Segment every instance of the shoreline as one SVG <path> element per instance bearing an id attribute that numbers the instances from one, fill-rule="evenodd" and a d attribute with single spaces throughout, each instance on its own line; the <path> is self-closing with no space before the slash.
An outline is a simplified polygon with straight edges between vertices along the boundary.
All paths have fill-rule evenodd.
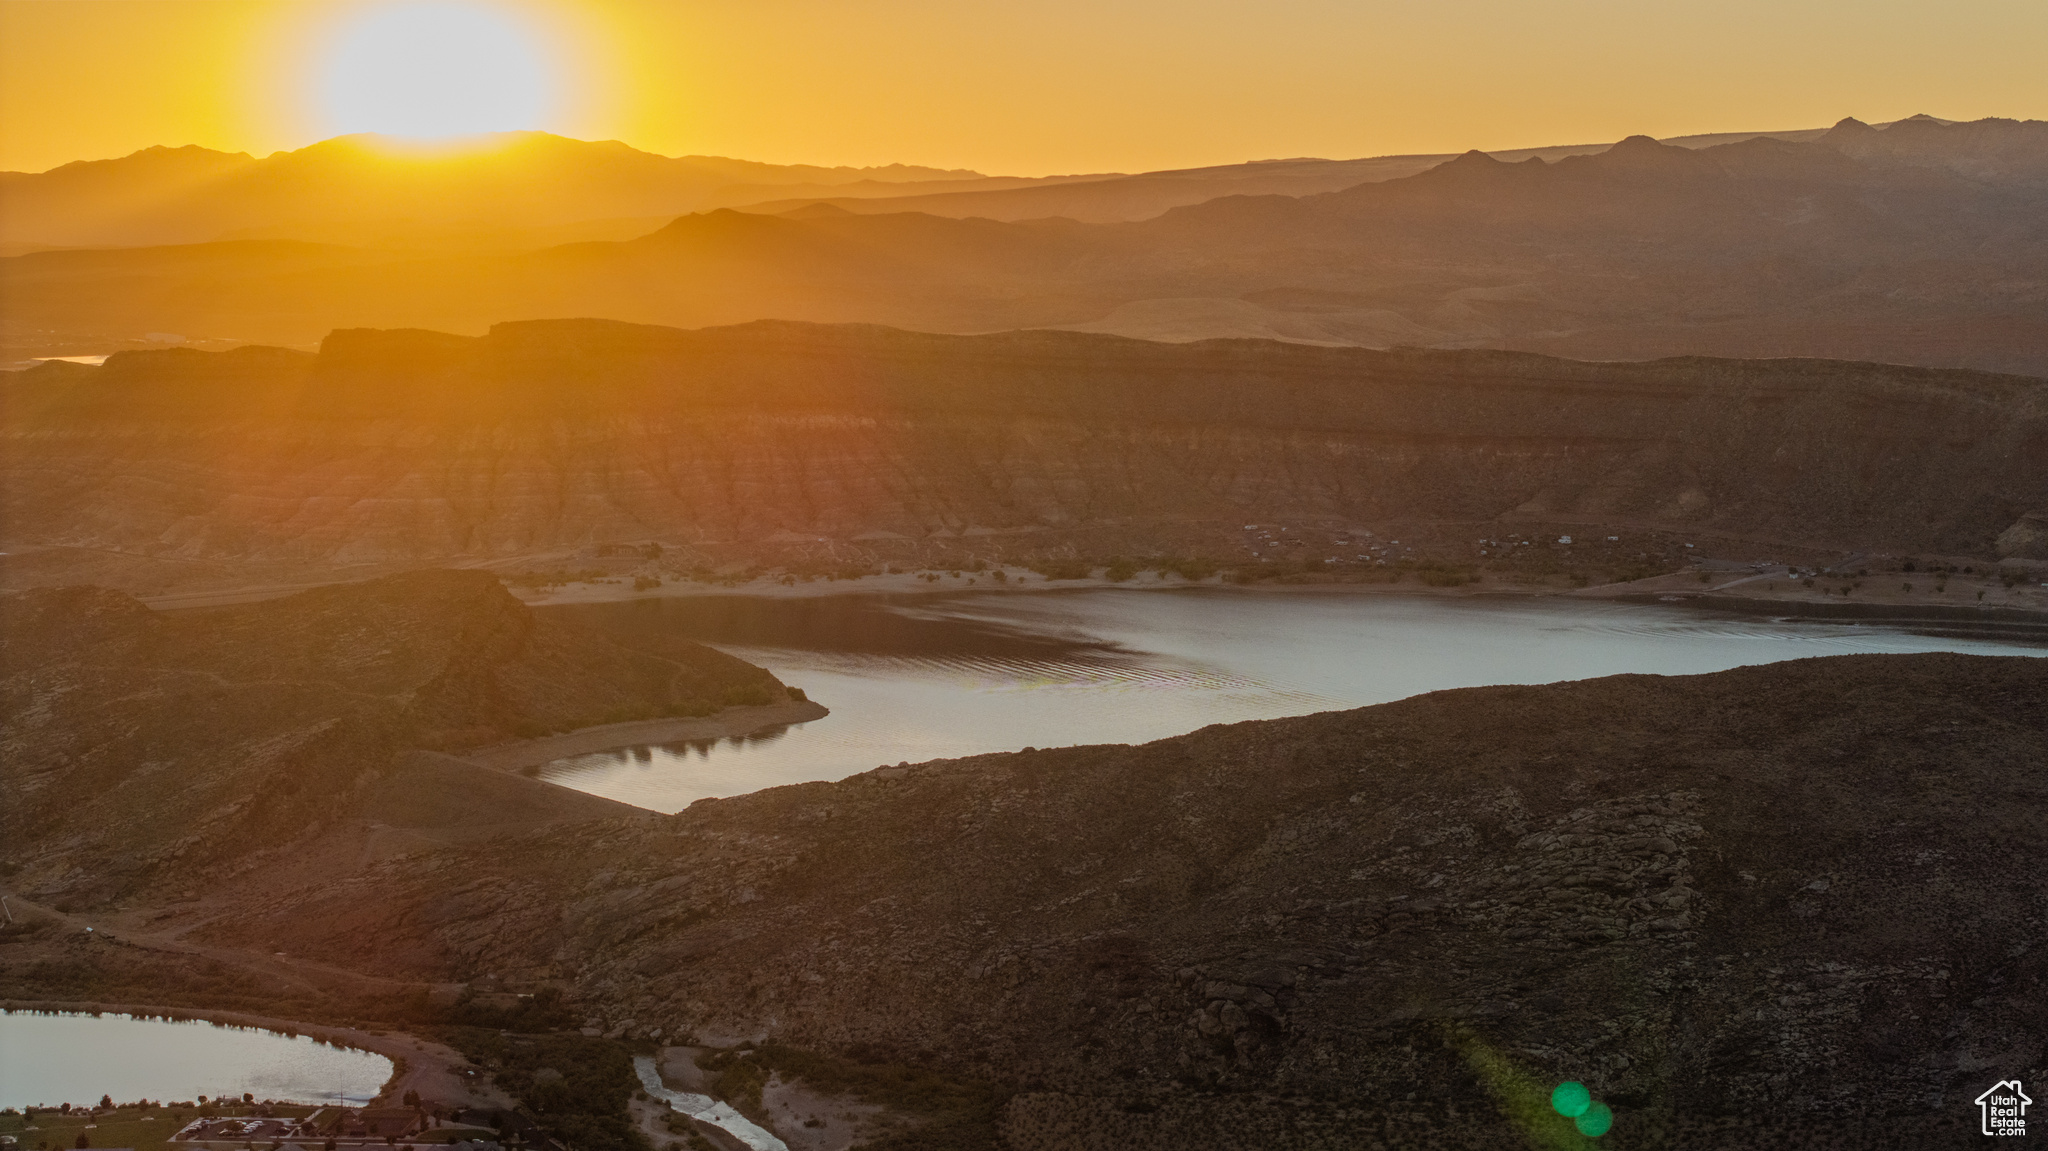
<path id="1" fill-rule="evenodd" d="M 584 728 L 555 735 L 502 743 L 472 750 L 454 756 L 481 767 L 516 772 L 562 759 L 641 745 L 717 739 L 748 735 L 766 728 L 813 721 L 830 715 L 829 708 L 807 700 L 756 706 L 734 707 L 708 717 L 641 720 Z"/>
<path id="2" fill-rule="evenodd" d="M 2020 590 L 2004 589 L 1997 580 L 1953 578 L 1959 594 L 1998 589 L 2002 599 L 1994 602 L 1956 602 L 1951 596 L 1937 601 L 1934 593 L 1868 592 L 1852 598 L 1800 587 L 1792 576 L 1746 571 L 1709 573 L 1710 582 L 1700 583 L 1698 571 L 1664 574 L 1626 583 L 1573 587 L 1502 580 L 1439 588 L 1416 582 L 1345 581 L 1237 584 L 1215 577 L 1196 581 L 1143 575 L 1119 582 L 1100 577 L 1051 581 L 1034 576 L 1002 583 L 947 579 L 924 581 L 912 576 L 875 576 L 788 586 L 762 580 L 732 586 L 689 583 L 637 591 L 622 584 L 577 584 L 572 591 L 541 594 L 511 589 L 530 608 L 639 602 L 666 599 L 734 597 L 774 600 L 805 600 L 841 596 L 906 596 L 1040 593 L 1093 590 L 1153 591 L 1200 590 L 1248 594 L 1272 593 L 1447 598 L 1587 599 L 1642 603 L 1675 603 L 1764 616 L 1788 614 L 1874 618 L 1992 619 L 2048 625 L 2048 588 L 2025 583 Z M 1754 587 L 1760 579 L 1795 584 L 1784 591 Z"/>
<path id="3" fill-rule="evenodd" d="M 529 608 L 620 603 L 679 598 L 742 597 L 771 600 L 805 600 L 841 596 L 918 596 L 956 594 L 1011 594 L 1082 590 L 1207 590 L 1425 596 L 1435 598 L 1505 597 L 1602 599 L 1629 602 L 1688 602 L 1698 606 L 1764 615 L 1787 613 L 1829 615 L 1851 606 L 1856 618 L 1880 618 L 1872 609 L 1905 617 L 1987 618 L 1975 613 L 1998 613 L 2017 622 L 2048 621 L 2048 570 L 2027 569 L 2017 588 L 2006 588 L 1988 567 L 1981 575 L 1948 577 L 1955 592 L 1856 589 L 1853 599 L 1834 594 L 1826 586 L 1808 589 L 1784 569 L 1761 573 L 1729 564 L 1726 568 L 1689 569 L 1625 583 L 1576 587 L 1499 578 L 1447 588 L 1412 580 L 1231 583 L 1220 576 L 1192 580 L 1146 572 L 1118 582 L 1102 576 L 1053 580 L 1019 567 L 928 580 L 906 573 L 784 583 L 767 577 L 735 584 L 669 581 L 656 588 L 635 589 L 627 578 L 541 589 L 507 586 L 507 591 Z M 137 597 L 148 607 L 168 611 L 246 604 L 353 581 L 345 579 Z M 1934 584 L 1934 575 L 1904 576 L 1904 583 Z M 1840 586 L 1850 578 L 1828 575 L 1820 583 Z M 1988 601 L 1958 600 L 1982 591 Z M 1755 586 L 1771 580 L 1791 587 Z"/>

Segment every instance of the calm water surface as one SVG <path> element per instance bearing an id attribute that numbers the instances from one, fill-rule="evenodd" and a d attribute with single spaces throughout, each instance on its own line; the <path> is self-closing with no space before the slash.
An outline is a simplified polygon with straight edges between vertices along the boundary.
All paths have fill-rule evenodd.
<path id="1" fill-rule="evenodd" d="M 1535 684 L 1624 673 L 1693 674 L 1784 660 L 1847 653 L 1949 652 L 2048 655 L 2038 642 L 1925 634 L 1904 623 L 1744 619 L 1673 606 L 1574 600 L 1469 599 L 1289 591 L 1093 589 L 910 597 L 838 596 L 792 601 L 749 597 L 687 597 L 547 610 L 593 614 L 696 637 L 766 668 L 833 710 L 822 720 L 739 739 L 629 749 L 561 760 L 542 769 L 544 779 L 644 807 L 673 812 L 702 797 L 731 795 L 788 783 L 836 779 L 884 764 L 1038 747 L 1147 741 L 1218 723 L 1286 716 L 1385 702 L 1439 689 L 1498 684 Z"/>
<path id="2" fill-rule="evenodd" d="M 176 1101 L 250 1093 L 259 1099 L 307 1103 L 334 1102 L 343 1098 L 358 1104 L 375 1095 L 394 1069 L 387 1057 L 260 1030 L 220 1027 L 207 1022 L 147 1020 L 115 1015 L 59 1015 L 13 1012 L 0 1014 L 0 1107 L 95 1103 L 104 1093 L 120 1103 L 143 1099 Z"/>

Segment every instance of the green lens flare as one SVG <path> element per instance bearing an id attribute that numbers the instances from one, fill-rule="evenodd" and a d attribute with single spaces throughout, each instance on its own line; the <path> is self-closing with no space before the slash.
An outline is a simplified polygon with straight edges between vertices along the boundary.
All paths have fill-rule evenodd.
<path id="1" fill-rule="evenodd" d="M 1589 1137 L 1597 1138 L 1607 1133 L 1613 1125 L 1613 1113 L 1606 1103 L 1591 1102 L 1574 1119 L 1575 1125 L 1580 1132 Z"/>
<path id="2" fill-rule="evenodd" d="M 1586 1112 L 1591 1102 L 1590 1092 L 1582 1083 L 1575 1081 L 1567 1081 L 1558 1085 L 1553 1091 L 1551 1097 L 1551 1104 L 1554 1110 L 1566 1117 L 1577 1118 Z"/>

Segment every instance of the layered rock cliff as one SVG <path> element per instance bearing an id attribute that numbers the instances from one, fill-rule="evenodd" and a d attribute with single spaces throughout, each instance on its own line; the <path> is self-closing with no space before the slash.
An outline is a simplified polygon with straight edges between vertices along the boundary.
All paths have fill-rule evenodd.
<path id="1" fill-rule="evenodd" d="M 1071 548 L 1077 532 L 1112 531 L 1124 550 L 1239 549 L 1243 522 L 1492 524 L 1519 520 L 1720 533 L 1820 547 L 1983 554 L 2027 512 L 2048 507 L 2048 383 L 2026 378 L 1836 362 L 1683 360 L 1602 365 L 1505 352 L 1331 349 L 1250 340 L 1171 345 L 1053 331 L 963 337 L 778 322 L 690 332 L 589 320 L 502 324 L 480 340 L 421 332 L 337 331 L 316 356 L 275 349 L 121 354 L 99 369 L 54 365 L 5 377 L 4 519 L 8 548 L 63 546 L 169 559 L 312 565 L 486 561 L 608 543 L 652 542 L 763 557 L 794 546 L 883 559 L 921 549 L 1005 559 Z"/>

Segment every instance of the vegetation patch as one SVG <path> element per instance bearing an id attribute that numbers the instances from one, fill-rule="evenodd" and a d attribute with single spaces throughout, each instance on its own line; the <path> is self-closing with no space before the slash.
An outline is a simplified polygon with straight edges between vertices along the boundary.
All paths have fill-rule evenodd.
<path id="1" fill-rule="evenodd" d="M 651 1151 L 651 1144 L 630 1120 L 629 1104 L 639 1085 L 628 1048 L 618 1043 L 571 1032 L 526 1035 L 461 1026 L 448 1031 L 449 1042 L 470 1059 L 490 1069 L 495 1082 L 533 1113 L 536 1123 L 552 1137 L 580 1151 Z"/>

